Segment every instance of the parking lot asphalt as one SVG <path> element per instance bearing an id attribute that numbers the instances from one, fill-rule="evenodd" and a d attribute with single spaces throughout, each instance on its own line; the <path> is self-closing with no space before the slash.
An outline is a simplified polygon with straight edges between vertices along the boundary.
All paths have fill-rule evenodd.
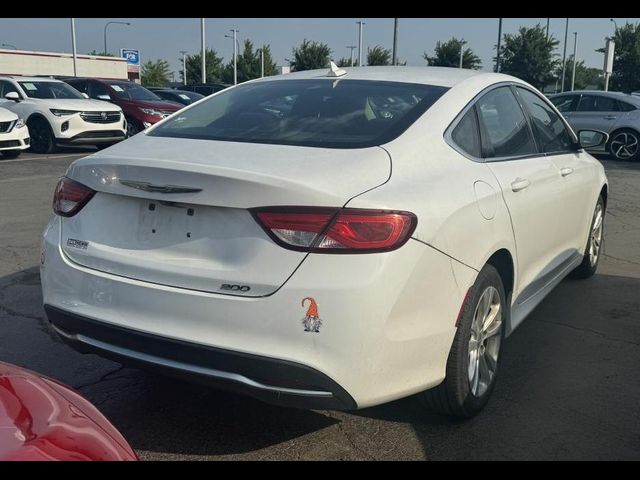
<path id="1" fill-rule="evenodd" d="M 500 374 L 494 394 L 485 411 L 472 420 L 456 422 L 424 411 L 414 397 L 355 412 L 310 411 L 273 407 L 252 399 L 181 382 L 125 367 L 93 355 L 82 355 L 51 337 L 45 324 L 38 273 L 40 236 L 51 212 L 51 195 L 57 180 L 73 160 L 92 152 L 88 150 L 68 150 L 47 156 L 26 153 L 17 160 L 0 160 L 0 359 L 54 377 L 78 389 L 102 411 L 126 437 L 141 459 L 338 459 L 521 460 L 640 459 L 640 165 L 603 160 L 611 184 L 606 222 L 605 253 L 596 276 L 588 280 L 564 280 L 538 307 L 504 344 Z"/>

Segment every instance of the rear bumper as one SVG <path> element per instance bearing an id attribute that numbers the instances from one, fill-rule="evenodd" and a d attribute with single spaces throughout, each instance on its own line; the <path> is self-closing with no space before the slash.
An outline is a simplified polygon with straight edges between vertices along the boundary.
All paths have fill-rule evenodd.
<path id="1" fill-rule="evenodd" d="M 151 369 L 174 376 L 246 394 L 270 403 L 284 406 L 314 409 L 337 409 L 344 410 L 356 408 L 356 403 L 348 393 L 327 376 L 309 367 L 288 361 L 226 350 L 209 346 L 162 337 L 100 322 L 73 314 L 45 304 L 47 317 L 54 330 L 71 346 L 84 353 L 94 353 L 124 363 Z"/>
<path id="2" fill-rule="evenodd" d="M 462 299 L 478 272 L 453 262 L 441 253 L 413 239 L 396 251 L 369 255 L 309 255 L 290 278 L 274 294 L 254 298 L 205 292 L 149 283 L 87 268 L 74 263 L 61 248 L 60 217 L 53 216 L 44 233 L 41 274 L 44 301 L 52 323 L 72 345 L 129 363 L 136 363 L 240 391 L 271 402 L 313 408 L 363 408 L 408 396 L 439 384 L 444 379 L 446 362 L 455 332 L 455 323 Z M 319 332 L 304 331 L 305 308 L 301 304 L 302 299 L 310 296 L 316 299 L 322 324 Z"/>

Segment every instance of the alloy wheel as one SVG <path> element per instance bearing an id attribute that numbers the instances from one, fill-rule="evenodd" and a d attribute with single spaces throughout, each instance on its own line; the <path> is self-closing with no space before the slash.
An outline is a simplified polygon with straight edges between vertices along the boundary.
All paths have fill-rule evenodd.
<path id="1" fill-rule="evenodd" d="M 612 139 L 610 149 L 612 154 L 617 158 L 621 160 L 626 160 L 634 157 L 637 153 L 640 146 L 638 138 L 634 134 L 627 132 L 621 132 Z"/>
<path id="2" fill-rule="evenodd" d="M 469 363 L 468 368 L 468 379 L 471 392 L 475 397 L 481 397 L 490 386 L 495 375 L 502 337 L 502 307 L 499 292 L 495 287 L 490 286 L 485 289 L 478 302 L 471 325 L 471 335 L 468 348 Z"/>
<path id="3" fill-rule="evenodd" d="M 596 207 L 594 215 L 590 237 L 589 248 L 589 255 L 590 263 L 592 267 L 596 264 L 598 260 L 602 242 L 603 226 L 603 205 L 599 202 Z"/>

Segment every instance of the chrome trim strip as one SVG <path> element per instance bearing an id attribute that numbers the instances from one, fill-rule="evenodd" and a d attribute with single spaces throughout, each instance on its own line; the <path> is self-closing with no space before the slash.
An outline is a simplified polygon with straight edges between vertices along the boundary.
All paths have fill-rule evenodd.
<path id="1" fill-rule="evenodd" d="M 172 194 L 181 193 L 194 193 L 201 192 L 202 188 L 197 188 L 169 185 L 156 185 L 146 182 L 126 180 L 123 179 L 118 181 L 123 185 L 133 188 L 154 193 Z"/>
<path id="2" fill-rule="evenodd" d="M 305 390 L 271 386 L 260 383 L 242 375 L 188 364 L 143 353 L 120 347 L 104 342 L 79 334 L 75 335 L 66 333 L 51 323 L 52 328 L 59 334 L 64 337 L 88 345 L 124 356 L 145 362 L 193 373 L 204 375 L 243 384 L 249 387 L 271 392 L 317 397 L 322 398 L 334 396 L 331 392 L 323 391 Z"/>

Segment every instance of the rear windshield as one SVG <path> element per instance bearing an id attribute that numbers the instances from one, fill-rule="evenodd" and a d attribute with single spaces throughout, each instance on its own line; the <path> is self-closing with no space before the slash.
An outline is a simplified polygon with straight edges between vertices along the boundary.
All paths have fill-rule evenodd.
<path id="1" fill-rule="evenodd" d="M 310 80 L 284 80 L 250 83 L 222 92 L 199 104 L 182 110 L 180 114 L 153 129 L 149 136 L 184 138 L 338 148 L 361 148 L 385 143 L 400 135 L 441 96 L 449 89 L 445 87 L 420 84 L 339 79 L 314 79 Z"/>

